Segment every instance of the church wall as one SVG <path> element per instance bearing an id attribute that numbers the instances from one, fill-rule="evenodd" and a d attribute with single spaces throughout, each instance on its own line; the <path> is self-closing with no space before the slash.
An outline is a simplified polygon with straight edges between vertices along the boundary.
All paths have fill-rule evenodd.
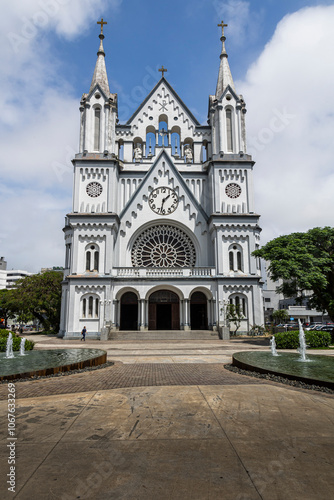
<path id="1" fill-rule="evenodd" d="M 143 173 L 136 173 L 130 174 L 120 176 L 119 183 L 119 198 L 118 211 L 121 212 L 129 201 L 133 194 L 137 189 L 141 181 L 142 181 Z"/>

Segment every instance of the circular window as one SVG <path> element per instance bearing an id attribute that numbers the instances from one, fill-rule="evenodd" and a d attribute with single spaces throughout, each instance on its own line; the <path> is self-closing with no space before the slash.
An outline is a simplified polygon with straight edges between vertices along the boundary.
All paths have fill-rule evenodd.
<path id="1" fill-rule="evenodd" d="M 240 196 L 241 192 L 241 188 L 238 184 L 234 183 L 231 183 L 226 186 L 225 191 L 228 197 L 232 198 L 236 198 Z"/>
<path id="2" fill-rule="evenodd" d="M 93 197 L 97 197 L 101 194 L 103 189 L 101 184 L 97 182 L 90 182 L 86 187 L 86 191 L 89 196 Z"/>
<path id="3" fill-rule="evenodd" d="M 181 230 L 172 226 L 166 225 L 157 225 L 146 230 L 135 240 L 132 250 L 132 263 L 134 267 L 162 267 L 166 268 L 179 267 L 192 267 L 195 265 L 196 255 L 194 245 L 188 236 Z"/>

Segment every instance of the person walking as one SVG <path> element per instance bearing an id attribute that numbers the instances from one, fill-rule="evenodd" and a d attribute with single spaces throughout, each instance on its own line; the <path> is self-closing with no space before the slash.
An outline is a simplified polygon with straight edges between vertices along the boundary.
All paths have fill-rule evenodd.
<path id="1" fill-rule="evenodd" d="M 85 341 L 86 333 L 87 331 L 85 325 L 84 328 L 82 330 L 81 335 L 82 333 L 81 342 L 82 340 Z"/>

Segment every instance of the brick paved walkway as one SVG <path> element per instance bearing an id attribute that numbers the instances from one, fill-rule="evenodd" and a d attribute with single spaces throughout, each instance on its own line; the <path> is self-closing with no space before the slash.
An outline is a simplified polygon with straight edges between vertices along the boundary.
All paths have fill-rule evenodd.
<path id="1" fill-rule="evenodd" d="M 18 399 L 32 397 L 49 396 L 53 395 L 130 387 L 157 386 L 169 386 L 178 385 L 182 386 L 199 385 L 227 385 L 256 384 L 263 383 L 261 380 L 237 374 L 226 370 L 222 364 L 196 364 L 188 363 L 170 364 L 156 363 L 128 364 L 116 363 L 113 366 L 96 370 L 63 376 L 26 381 L 15 381 L 16 387 L 16 395 Z M 7 384 L 1 384 L 0 389 L 0 400 L 7 399 Z"/>

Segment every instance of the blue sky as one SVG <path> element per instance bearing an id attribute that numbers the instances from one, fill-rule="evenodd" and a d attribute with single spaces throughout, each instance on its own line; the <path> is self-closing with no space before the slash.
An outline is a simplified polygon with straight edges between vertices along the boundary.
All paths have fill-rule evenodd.
<path id="1" fill-rule="evenodd" d="M 334 21 L 334 2 L 302 1 L 185 0 L 181 1 L 130 0 L 26 0 L 2 6 L 0 56 L 3 75 L 0 84 L 0 141 L 2 154 L 0 164 L 0 210 L 1 216 L 0 255 L 7 259 L 9 268 L 37 271 L 42 267 L 62 265 L 64 256 L 62 229 L 64 215 L 71 209 L 72 173 L 70 160 L 78 149 L 79 102 L 82 92 L 88 92 L 96 60 L 99 27 L 96 23 L 102 16 L 109 23 L 104 27 L 107 70 L 111 91 L 119 94 L 120 121 L 126 121 L 160 77 L 157 68 L 163 64 L 168 70 L 166 77 L 200 122 L 206 123 L 208 96 L 215 92 L 221 44 L 218 23 L 223 19 L 229 25 L 226 30 L 229 61 L 238 92 L 243 94 L 248 110 L 246 119 L 249 149 L 256 161 L 254 181 L 257 211 L 262 215 L 263 243 L 278 235 L 324 225 L 333 225 L 333 163 L 331 149 L 334 125 L 333 87 L 334 83 L 332 26 Z"/>

